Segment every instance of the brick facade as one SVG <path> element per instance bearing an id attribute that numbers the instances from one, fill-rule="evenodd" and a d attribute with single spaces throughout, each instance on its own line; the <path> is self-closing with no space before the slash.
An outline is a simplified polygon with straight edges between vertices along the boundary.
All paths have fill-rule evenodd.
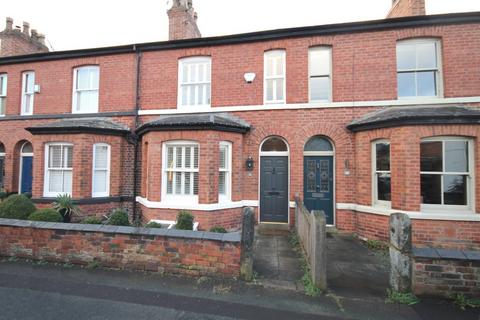
<path id="1" fill-rule="evenodd" d="M 28 22 L 23 22 L 23 30 L 13 28 L 13 19 L 6 17 L 6 28 L 0 32 L 0 57 L 9 56 L 22 55 L 34 53 L 48 52 L 49 50 L 45 43 L 45 35 L 39 33 L 34 29 L 30 30 L 30 26 Z"/>
<path id="2" fill-rule="evenodd" d="M 389 211 L 375 208 L 372 202 L 372 141 L 389 138 L 391 145 L 392 189 L 392 210 L 399 210 L 421 215 L 419 154 L 421 139 L 434 136 L 463 136 L 474 140 L 476 172 L 479 168 L 479 130 L 476 124 L 435 125 L 403 125 L 354 133 L 345 127 L 353 121 L 367 114 L 393 105 L 426 104 L 422 99 L 407 101 L 397 99 L 396 43 L 401 40 L 416 38 L 435 38 L 441 42 L 441 96 L 430 101 L 439 107 L 451 102 L 475 108 L 479 106 L 480 74 L 473 72 L 480 63 L 480 22 L 466 22 L 423 24 L 422 17 L 413 19 L 414 26 L 389 25 L 393 20 L 383 20 L 388 26 L 368 31 L 341 32 L 335 31 L 277 37 L 272 36 L 259 40 L 243 40 L 222 44 L 194 44 L 195 40 L 161 43 L 157 47 L 122 47 L 122 51 L 106 52 L 90 51 L 60 58 L 53 53 L 45 56 L 46 61 L 16 61 L 0 59 L 0 73 L 8 74 L 7 116 L 0 118 L 0 141 L 6 148 L 6 190 L 18 191 L 19 149 L 25 140 L 34 145 L 33 197 L 43 202 L 44 146 L 49 141 L 74 143 L 74 179 L 73 198 L 91 201 L 91 152 L 95 142 L 106 142 L 112 146 L 112 167 L 110 183 L 111 199 L 103 199 L 104 203 L 84 203 L 85 211 L 101 215 L 118 205 L 132 209 L 131 196 L 140 196 L 137 207 L 145 222 L 151 219 L 172 220 L 182 205 L 193 211 L 202 231 L 218 224 L 233 229 L 239 226 L 241 207 L 247 205 L 259 206 L 260 145 L 267 137 L 278 136 L 284 139 L 289 149 L 289 200 L 293 201 L 296 193 L 302 198 L 304 187 L 304 145 L 313 136 L 325 137 L 334 145 L 335 168 L 335 225 L 339 229 L 357 233 L 368 238 L 385 239 L 388 234 L 387 224 Z M 210 56 L 212 63 L 211 107 L 203 112 L 227 112 L 251 125 L 248 133 L 230 132 L 208 128 L 194 131 L 187 128 L 147 132 L 138 137 L 137 149 L 128 138 L 88 132 L 57 135 L 32 135 L 23 128 L 53 122 L 52 117 L 105 117 L 129 127 L 133 133 L 137 127 L 162 116 L 191 112 L 177 109 L 179 59 L 194 56 Z M 162 154 L 165 141 L 192 140 L 200 146 L 198 207 L 176 202 L 173 209 L 164 203 L 162 197 L 163 161 Z M 480 248 L 480 236 L 475 230 L 480 221 L 474 213 L 469 222 L 456 219 L 454 211 L 448 219 L 426 220 L 414 217 L 414 235 L 416 244 Z M 98 65 L 100 69 L 99 114 L 87 115 L 72 115 L 73 68 L 84 65 Z M 317 46 L 329 46 L 332 50 L 332 102 L 309 103 L 308 49 Z M 286 105 L 264 105 L 264 51 L 283 48 L 286 53 Z M 231 203 L 223 204 L 218 200 L 219 146 L 220 141 L 232 142 L 232 182 Z M 35 95 L 34 116 L 20 117 L 21 90 L 21 72 L 34 69 L 37 83 L 42 86 L 41 93 Z M 476 179 L 474 208 L 480 207 L 480 180 Z M 251 84 L 245 81 L 243 75 L 253 71 L 257 77 Z M 254 171 L 246 171 L 245 163 L 250 156 L 254 161 Z M 137 154 L 137 192 L 134 191 L 135 150 Z M 294 223 L 293 210 L 290 210 L 290 224 Z M 447 15 L 444 19 L 465 16 Z"/>
<path id="3" fill-rule="evenodd" d="M 402 17 L 412 16 L 425 15 L 426 13 L 425 4 L 425 0 L 392 0 L 392 7 L 390 11 L 387 16 L 387 18 L 391 18 Z"/>

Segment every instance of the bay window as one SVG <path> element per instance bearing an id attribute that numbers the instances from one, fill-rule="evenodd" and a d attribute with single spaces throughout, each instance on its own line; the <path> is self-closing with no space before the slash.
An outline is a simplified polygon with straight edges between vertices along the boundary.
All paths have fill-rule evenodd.
<path id="1" fill-rule="evenodd" d="M 0 116 L 4 116 L 6 113 L 6 108 L 7 90 L 7 81 L 8 77 L 7 74 L 0 74 Z"/>
<path id="2" fill-rule="evenodd" d="M 194 142 L 185 141 L 187 142 L 173 142 L 165 144 L 164 171 L 163 187 L 165 198 L 166 200 L 173 199 L 179 199 L 194 202 L 198 202 L 198 193 L 199 183 L 198 179 L 199 175 L 199 146 Z"/>
<path id="3" fill-rule="evenodd" d="M 416 39 L 412 40 L 406 40 L 398 42 L 397 47 L 397 68 L 398 98 L 421 97 L 435 97 L 439 96 L 441 78 L 440 65 L 440 41 L 433 39 Z"/>
<path id="4" fill-rule="evenodd" d="M 331 48 L 327 47 L 316 47 L 309 50 L 309 98 L 310 102 L 321 101 L 331 101 Z"/>
<path id="5" fill-rule="evenodd" d="M 265 52 L 264 59 L 264 99 L 265 103 L 277 104 L 286 102 L 286 55 L 285 50 L 274 50 Z"/>
<path id="6" fill-rule="evenodd" d="M 21 110 L 21 115 L 32 115 L 33 113 L 34 97 L 35 75 L 34 71 L 23 72 L 22 79 L 22 87 Z"/>
<path id="7" fill-rule="evenodd" d="M 219 183 L 218 187 L 219 195 L 219 202 L 226 202 L 231 200 L 231 165 L 232 155 L 231 157 L 232 146 L 230 142 L 220 142 L 219 165 Z"/>
<path id="8" fill-rule="evenodd" d="M 73 165 L 73 145 L 64 143 L 53 143 L 51 144 L 47 144 L 46 148 L 45 167 L 45 175 L 44 196 L 49 197 L 55 197 L 61 194 L 65 194 L 72 195 Z"/>
<path id="9" fill-rule="evenodd" d="M 390 143 L 385 140 L 380 140 L 373 143 L 372 157 L 373 159 L 373 192 L 374 204 L 379 205 L 383 205 L 390 206 L 391 200 L 391 179 L 390 156 Z"/>
<path id="10" fill-rule="evenodd" d="M 193 107 L 197 108 L 206 107 L 210 107 L 211 101 L 211 57 L 192 57 L 179 60 L 179 90 L 178 103 L 179 107 Z"/>
<path id="11" fill-rule="evenodd" d="M 93 155 L 92 178 L 92 197 L 109 197 L 110 173 L 110 147 L 108 144 L 104 144 L 100 143 L 93 146 Z"/>
<path id="12" fill-rule="evenodd" d="M 457 209 L 472 210 L 473 180 L 473 145 L 472 141 L 466 138 L 454 137 L 445 137 L 443 138 L 434 138 L 424 139 L 421 143 L 420 152 L 421 187 L 422 209 Z"/>
<path id="13" fill-rule="evenodd" d="M 84 66 L 74 69 L 73 94 L 73 113 L 98 113 L 99 97 L 99 66 Z"/>

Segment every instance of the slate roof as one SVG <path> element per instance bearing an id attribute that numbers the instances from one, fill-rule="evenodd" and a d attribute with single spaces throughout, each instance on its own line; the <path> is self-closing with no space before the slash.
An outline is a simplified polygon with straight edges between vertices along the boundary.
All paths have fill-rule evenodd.
<path id="1" fill-rule="evenodd" d="M 38 125 L 25 129 L 33 134 L 53 134 L 62 133 L 66 134 L 77 133 L 92 133 L 105 134 L 124 135 L 130 132 L 130 129 L 124 125 L 113 121 L 107 118 L 84 118 L 80 119 L 66 119 L 62 120 Z"/>
<path id="2" fill-rule="evenodd" d="M 476 108 L 461 106 L 415 106 L 411 107 L 387 107 L 367 114 L 362 117 L 355 120 L 346 127 L 353 132 L 362 131 L 373 129 L 393 127 L 407 125 L 443 124 L 480 124 L 480 108 Z"/>
<path id="3" fill-rule="evenodd" d="M 137 129 L 137 134 L 141 135 L 149 131 L 160 131 L 183 130 L 212 130 L 244 133 L 250 130 L 250 124 L 243 120 L 228 113 L 200 113 L 198 114 L 172 115 L 161 116 L 160 118 L 144 124 Z"/>

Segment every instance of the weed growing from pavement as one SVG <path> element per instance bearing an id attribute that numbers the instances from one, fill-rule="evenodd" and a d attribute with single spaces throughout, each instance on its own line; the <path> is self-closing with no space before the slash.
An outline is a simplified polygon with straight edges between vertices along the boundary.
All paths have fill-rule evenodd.
<path id="1" fill-rule="evenodd" d="M 396 303 L 400 304 L 413 305 L 419 303 L 420 301 L 413 293 L 409 292 L 407 293 L 403 293 L 399 292 L 389 289 L 387 289 L 387 295 L 386 302 L 389 303 Z"/>
<path id="2" fill-rule="evenodd" d="M 316 287 L 312 280 L 310 268 L 307 261 L 305 256 L 300 246 L 300 241 L 298 235 L 293 232 L 289 236 L 289 242 L 292 246 L 301 256 L 301 267 L 303 272 L 302 281 L 304 288 L 305 293 L 307 296 L 316 297 L 322 292 L 318 287 Z"/>
<path id="3" fill-rule="evenodd" d="M 468 298 L 463 294 L 456 294 L 452 295 L 453 303 L 457 306 L 462 310 L 466 310 L 468 308 L 480 308 L 480 299 L 472 298 Z"/>
<path id="4" fill-rule="evenodd" d="M 366 240 L 366 244 L 367 246 L 370 250 L 381 251 L 385 251 L 389 249 L 389 244 L 386 242 L 378 240 Z"/>
<path id="5" fill-rule="evenodd" d="M 88 269 L 95 269 L 100 267 L 100 265 L 98 261 L 92 261 L 88 263 L 85 268 Z"/>

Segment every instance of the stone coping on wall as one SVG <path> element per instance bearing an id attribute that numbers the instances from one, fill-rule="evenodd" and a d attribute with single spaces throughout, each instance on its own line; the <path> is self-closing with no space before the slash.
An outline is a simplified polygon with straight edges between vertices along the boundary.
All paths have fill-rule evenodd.
<path id="1" fill-rule="evenodd" d="M 435 248 L 413 248 L 412 253 L 414 258 L 440 259 L 453 260 L 479 261 L 480 261 L 480 251 L 466 250 L 447 249 Z"/>
<path id="2" fill-rule="evenodd" d="M 229 233 L 218 233 L 199 231 L 168 229 L 134 227 L 123 226 L 95 225 L 67 223 L 39 222 L 35 221 L 8 219 L 0 218 L 0 226 L 44 229 L 68 231 L 83 232 L 99 232 L 104 233 L 143 236 L 152 236 L 167 237 L 189 239 L 197 239 L 213 241 L 228 242 L 237 243 L 241 242 L 241 232 Z"/>

